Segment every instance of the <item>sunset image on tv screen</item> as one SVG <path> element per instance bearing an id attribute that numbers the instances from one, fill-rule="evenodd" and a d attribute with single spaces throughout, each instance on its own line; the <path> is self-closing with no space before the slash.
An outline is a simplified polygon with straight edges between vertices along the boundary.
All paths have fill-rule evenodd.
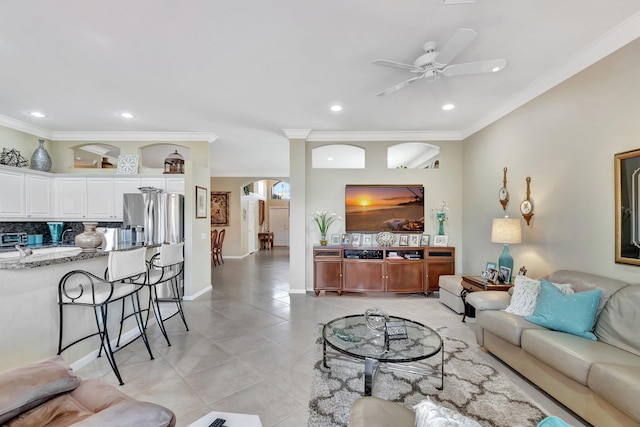
<path id="1" fill-rule="evenodd" d="M 345 189 L 345 207 L 346 219 L 345 226 L 347 232 L 374 232 L 385 231 L 424 232 L 424 187 L 417 185 L 412 186 L 390 185 L 347 185 Z"/>

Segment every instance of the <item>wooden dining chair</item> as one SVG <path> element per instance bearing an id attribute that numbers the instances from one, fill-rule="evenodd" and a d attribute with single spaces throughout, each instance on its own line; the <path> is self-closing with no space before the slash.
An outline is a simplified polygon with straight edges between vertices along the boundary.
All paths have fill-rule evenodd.
<path id="1" fill-rule="evenodd" d="M 215 264 L 216 262 L 216 258 L 215 248 L 217 244 L 218 233 L 218 229 L 215 229 L 211 230 L 211 243 L 210 241 L 211 249 L 211 258 L 213 263 Z"/>

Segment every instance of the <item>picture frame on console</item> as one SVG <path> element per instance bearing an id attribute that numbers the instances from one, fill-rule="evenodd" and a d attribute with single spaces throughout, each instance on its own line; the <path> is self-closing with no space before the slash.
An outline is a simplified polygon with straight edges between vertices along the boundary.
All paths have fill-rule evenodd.
<path id="1" fill-rule="evenodd" d="M 347 233 L 348 234 L 342 234 L 342 245 L 345 246 L 350 246 L 351 242 L 351 235 Z"/>
<path id="2" fill-rule="evenodd" d="M 341 241 L 340 239 L 340 235 L 338 234 L 332 234 L 331 237 L 330 244 L 333 246 L 339 246 Z"/>
<path id="3" fill-rule="evenodd" d="M 362 235 L 362 246 L 365 247 L 371 247 L 372 245 L 372 235 L 370 234 L 366 234 Z"/>
<path id="4" fill-rule="evenodd" d="M 351 246 L 360 246 L 361 240 L 361 234 L 359 233 L 352 233 L 351 236 Z"/>
<path id="5" fill-rule="evenodd" d="M 423 246 L 429 246 L 430 235 L 426 234 L 423 234 L 421 237 L 420 241 L 420 245 Z"/>
<path id="6" fill-rule="evenodd" d="M 401 235 L 400 234 L 399 246 L 408 246 L 409 244 L 409 236 L 405 234 Z"/>
<path id="7" fill-rule="evenodd" d="M 421 235 L 415 234 L 411 234 L 413 235 L 409 235 L 409 246 L 414 247 L 420 246 Z"/>
<path id="8" fill-rule="evenodd" d="M 446 247 L 448 243 L 448 236 L 444 235 L 438 235 L 434 237 L 433 242 L 433 246 L 440 247 Z"/>

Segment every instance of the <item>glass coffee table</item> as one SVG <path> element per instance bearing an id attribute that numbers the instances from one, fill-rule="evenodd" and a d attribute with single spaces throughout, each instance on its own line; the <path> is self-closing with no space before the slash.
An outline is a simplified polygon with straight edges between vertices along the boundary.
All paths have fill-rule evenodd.
<path id="1" fill-rule="evenodd" d="M 370 396 L 374 377 L 381 364 L 387 369 L 439 377 L 440 385 L 439 390 L 443 390 L 444 380 L 444 350 L 443 341 L 436 331 L 420 323 L 400 317 L 389 316 L 389 321 L 403 321 L 406 326 L 407 338 L 401 339 L 386 339 L 385 329 L 375 329 L 368 326 L 364 315 L 351 315 L 332 320 L 323 327 L 323 361 L 324 367 L 330 369 L 327 363 L 327 345 L 339 353 L 331 358 L 351 360 L 364 360 L 365 373 L 364 396 Z M 424 365 L 418 366 L 410 363 L 430 358 L 439 352 L 442 354 L 439 370 Z"/>

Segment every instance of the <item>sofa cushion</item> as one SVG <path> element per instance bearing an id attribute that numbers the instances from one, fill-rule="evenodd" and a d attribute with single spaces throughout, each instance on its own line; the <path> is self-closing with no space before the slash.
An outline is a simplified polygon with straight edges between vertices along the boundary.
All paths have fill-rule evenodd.
<path id="1" fill-rule="evenodd" d="M 596 316 L 597 317 L 611 296 L 620 289 L 630 285 L 629 283 L 614 279 L 585 272 L 568 270 L 558 270 L 550 275 L 548 280 L 557 283 L 570 283 L 576 293 L 582 292 L 595 289 L 601 289 L 602 293 Z"/>
<path id="2" fill-rule="evenodd" d="M 527 329 L 546 329 L 528 321 L 524 318 L 504 311 L 489 310 L 487 311 L 480 311 L 477 315 L 477 327 L 481 327 L 487 329 L 493 334 L 516 346 L 520 346 L 522 332 Z"/>
<path id="3" fill-rule="evenodd" d="M 528 316 L 533 314 L 535 309 L 540 290 L 540 281 L 522 275 L 518 275 L 515 279 L 513 291 L 509 306 L 504 311 L 521 316 Z M 560 284 L 552 283 L 565 294 L 574 294 L 573 287 L 569 284 Z"/>
<path id="4" fill-rule="evenodd" d="M 599 363 L 595 363 L 590 371 L 588 381 L 589 386 L 595 393 L 635 419 L 640 421 L 640 405 L 638 405 L 638 395 L 640 395 L 640 361 L 638 366 L 632 366 L 617 364 Z"/>
<path id="5" fill-rule="evenodd" d="M 76 401 L 95 414 L 76 423 L 73 427 L 112 427 L 114 419 L 127 420 L 122 426 L 141 427 L 161 427 L 174 426 L 176 422 L 175 414 L 168 408 L 155 404 L 134 399 L 120 391 L 115 387 L 96 379 L 89 379 L 83 381 L 71 394 Z"/>
<path id="6" fill-rule="evenodd" d="M 94 414 L 78 403 L 69 393 L 65 393 L 49 400 L 28 411 L 22 413 L 5 424 L 3 427 L 31 427 L 36 426 L 59 427 L 69 426 L 85 419 Z"/>
<path id="7" fill-rule="evenodd" d="M 526 317 L 528 321 L 551 329 L 569 333 L 593 340 L 598 339 L 592 332 L 596 313 L 602 291 L 598 289 L 567 295 L 549 282 L 543 279 L 540 284 L 540 292 L 534 314 Z"/>
<path id="8" fill-rule="evenodd" d="M 640 305 L 640 285 L 633 285 L 621 289 L 613 295 L 599 316 L 594 333 L 602 341 L 633 353 L 640 356 L 640 333 L 637 331 L 640 324 L 640 312 L 638 308 Z"/>
<path id="9" fill-rule="evenodd" d="M 528 353 L 566 376 L 583 385 L 588 386 L 589 371 L 594 363 L 615 363 L 634 366 L 640 362 L 637 356 L 602 342 L 585 339 L 571 334 L 543 329 L 528 329 L 522 332 L 521 348 Z"/>
<path id="10" fill-rule="evenodd" d="M 463 415 L 452 409 L 441 406 L 433 402 L 428 398 L 413 406 L 416 413 L 415 416 L 415 427 L 433 427 L 437 426 L 456 427 L 483 427 L 478 422 Z"/>
<path id="11" fill-rule="evenodd" d="M 73 390 L 80 384 L 81 379 L 71 373 L 71 369 L 59 355 L 43 361 L 0 373 L 0 425 L 21 413 L 31 409 L 59 394 Z"/>

